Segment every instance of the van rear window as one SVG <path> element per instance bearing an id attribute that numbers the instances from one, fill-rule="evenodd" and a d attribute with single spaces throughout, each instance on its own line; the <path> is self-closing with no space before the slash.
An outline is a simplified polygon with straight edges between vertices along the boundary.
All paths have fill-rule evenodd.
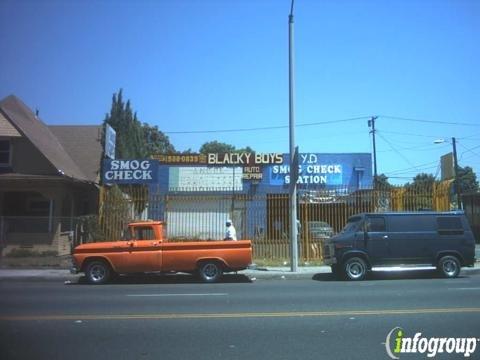
<path id="1" fill-rule="evenodd" d="M 457 216 L 446 216 L 442 217 L 437 217 L 437 223 L 439 232 L 440 231 L 463 231 L 463 227 L 462 225 L 461 218 Z"/>

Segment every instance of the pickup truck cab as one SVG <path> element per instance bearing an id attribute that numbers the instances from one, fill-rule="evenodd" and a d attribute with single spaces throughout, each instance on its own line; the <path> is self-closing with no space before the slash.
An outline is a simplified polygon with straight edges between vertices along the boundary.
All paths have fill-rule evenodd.
<path id="1" fill-rule="evenodd" d="M 152 272 L 176 272 L 197 273 L 204 282 L 217 282 L 225 272 L 242 270 L 252 263 L 252 248 L 250 240 L 228 241 L 205 241 L 169 242 L 166 236 L 166 223 L 159 221 L 133 222 L 128 225 L 126 240 L 83 244 L 76 247 L 73 252 L 73 264 L 72 273 L 84 272 L 89 283 L 94 284 L 102 284 L 108 282 L 115 274 L 122 274 Z"/>
<path id="2" fill-rule="evenodd" d="M 410 269 L 421 267 L 435 267 L 442 276 L 450 278 L 457 277 L 462 266 L 473 266 L 475 262 L 475 240 L 467 219 L 462 211 L 445 212 L 363 213 L 350 217 L 342 232 L 324 242 L 324 263 L 331 266 L 332 272 L 349 280 L 363 280 L 369 270 L 391 270 L 399 267 Z"/>

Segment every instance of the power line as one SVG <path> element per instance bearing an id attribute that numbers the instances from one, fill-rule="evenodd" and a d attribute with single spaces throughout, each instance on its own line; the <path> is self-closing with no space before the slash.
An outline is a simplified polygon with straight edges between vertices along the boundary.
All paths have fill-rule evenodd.
<path id="1" fill-rule="evenodd" d="M 431 170 L 435 170 L 434 169 L 438 171 L 438 165 L 434 165 L 434 166 L 425 167 L 417 168 L 416 170 L 404 171 L 394 171 L 390 173 L 386 173 L 384 174 L 388 177 L 392 177 L 401 175 L 405 175 L 410 174 L 414 175 Z"/>
<path id="2" fill-rule="evenodd" d="M 176 131 L 164 131 L 165 134 L 183 134 L 222 133 L 243 132 L 260 131 L 282 129 L 288 128 L 288 125 L 281 125 L 277 126 L 268 126 L 264 127 L 242 128 L 226 129 L 206 130 Z M 409 118 L 386 115 L 379 115 L 378 117 L 395 120 L 417 122 L 435 124 L 453 125 L 462 126 L 469 126 L 480 127 L 480 124 L 456 122 L 452 122 L 432 120 Z M 371 119 L 371 116 L 360 116 L 351 118 L 335 120 L 322 121 L 309 123 L 298 124 L 294 127 L 305 127 L 346 122 L 360 120 Z M 401 135 L 436 138 L 436 136 L 396 132 L 384 131 L 382 132 Z"/>
<path id="3" fill-rule="evenodd" d="M 436 172 L 434 176 L 434 178 L 437 178 L 441 170 L 441 164 L 440 162 L 437 166 Z"/>
<path id="4" fill-rule="evenodd" d="M 435 162 L 431 162 L 420 164 L 419 164 L 416 166 L 408 168 L 397 170 L 392 171 L 387 174 L 392 174 L 403 173 L 407 172 L 410 170 L 424 170 L 432 168 L 435 168 L 438 161 L 433 161 Z M 426 168 L 422 168 L 422 167 L 431 165 L 435 164 L 435 167 Z"/>
<path id="5" fill-rule="evenodd" d="M 388 176 L 389 179 L 410 179 L 411 181 L 412 177 L 410 176 Z"/>
<path id="6" fill-rule="evenodd" d="M 164 134 L 190 134 L 213 133 L 223 133 L 240 132 L 261 131 L 266 130 L 285 129 L 289 127 L 288 125 L 281 125 L 277 126 L 260 127 L 250 128 L 225 129 L 213 130 L 204 130 L 182 131 L 165 131 Z M 308 123 L 298 124 L 294 127 L 304 127 L 338 123 L 355 121 L 360 120 L 370 119 L 370 116 L 363 116 L 357 117 L 344 119 L 324 121 Z"/>
<path id="7" fill-rule="evenodd" d="M 391 131 L 386 131 L 382 130 L 382 133 L 398 135 L 411 136 L 420 137 L 424 137 L 436 139 L 442 137 L 440 136 L 427 135 L 417 134 L 407 133 Z"/>
<path id="8" fill-rule="evenodd" d="M 437 160 L 436 162 L 431 162 L 417 165 L 417 167 L 412 168 L 408 168 L 399 170 L 395 170 L 386 174 L 386 175 L 391 174 L 396 175 L 409 173 L 409 171 L 421 171 L 433 169 L 438 168 L 438 165 L 426 167 L 423 166 L 426 166 L 434 164 L 438 164 Z M 460 159 L 462 159 L 464 154 L 465 154 L 469 152 L 475 155 L 475 156 L 480 157 L 480 154 L 477 153 L 472 150 L 474 150 L 478 148 L 480 148 L 480 145 L 469 149 L 462 145 L 461 146 L 466 149 L 461 155 Z"/>
<path id="9" fill-rule="evenodd" d="M 480 145 L 469 149 L 470 148 L 465 147 L 464 145 L 459 143 L 461 147 L 462 145 L 462 147 L 467 150 L 461 153 L 460 158 L 462 158 L 464 154 L 469 152 L 479 157 L 480 157 L 480 155 L 477 153 L 472 150 L 474 150 L 478 148 L 480 148 Z"/>
<path id="10" fill-rule="evenodd" d="M 394 151 L 401 157 L 409 164 L 416 168 L 416 166 L 411 163 L 409 159 L 408 159 L 392 145 L 384 136 L 379 133 L 379 137 L 387 143 L 393 151 Z"/>
<path id="11" fill-rule="evenodd" d="M 417 122 L 426 123 L 437 124 L 452 125 L 469 126 L 480 127 L 480 124 L 456 122 L 452 122 L 433 120 L 418 119 L 401 117 L 385 115 L 379 115 L 379 117 L 396 120 L 406 121 Z"/>
<path id="12" fill-rule="evenodd" d="M 430 146 L 423 145 L 419 145 L 412 147 L 399 148 L 399 150 L 405 151 L 409 151 L 413 150 L 418 151 L 430 151 L 437 150 L 440 148 L 445 148 L 450 146 L 449 144 L 439 147 L 438 145 Z M 380 152 L 390 152 L 394 150 L 380 150 L 382 151 L 377 151 Z"/>
<path id="13" fill-rule="evenodd" d="M 468 140 L 473 138 L 478 137 L 480 136 L 480 133 L 477 133 L 475 134 L 464 137 L 460 137 L 456 139 L 463 140 Z M 476 140 L 475 138 L 474 140 Z"/>

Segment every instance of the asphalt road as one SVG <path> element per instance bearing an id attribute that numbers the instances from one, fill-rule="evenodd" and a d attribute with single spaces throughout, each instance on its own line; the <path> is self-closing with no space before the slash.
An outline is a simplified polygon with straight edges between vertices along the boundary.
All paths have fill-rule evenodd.
<path id="1" fill-rule="evenodd" d="M 406 275 L 378 275 L 371 279 L 360 283 L 333 281 L 329 274 L 320 274 L 309 280 L 259 280 L 252 282 L 244 276 L 229 276 L 223 284 L 202 284 L 189 277 L 147 277 L 123 278 L 113 284 L 100 286 L 54 282 L 5 281 L 0 283 L 0 359 L 214 359 L 388 359 L 385 344 L 387 334 L 395 327 L 402 327 L 407 337 L 421 331 L 423 337 L 480 337 L 480 274 L 467 274 L 461 278 L 449 280 L 438 278 L 430 273 L 417 273 Z M 400 354 L 401 359 L 428 358 L 424 355 Z M 439 359 L 464 358 L 462 354 L 443 354 Z M 475 351 L 469 359 L 480 359 L 480 341 Z"/>

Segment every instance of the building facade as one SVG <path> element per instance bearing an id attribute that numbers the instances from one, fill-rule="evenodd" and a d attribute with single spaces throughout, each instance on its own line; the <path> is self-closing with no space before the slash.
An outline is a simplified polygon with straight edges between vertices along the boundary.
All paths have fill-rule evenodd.
<path id="1" fill-rule="evenodd" d="M 183 239 L 187 238 L 214 239 L 222 239 L 225 220 L 231 218 L 237 228 L 239 237 L 250 238 L 268 233 L 288 234 L 288 202 L 286 202 L 290 182 L 292 178 L 289 165 L 290 161 L 288 154 L 274 153 L 263 154 L 257 153 L 242 153 L 238 154 L 225 154 L 159 155 L 151 159 L 109 160 L 105 161 L 103 178 L 104 184 L 147 184 L 150 192 L 145 217 L 167 221 L 169 237 Z M 350 194 L 372 188 L 371 154 L 367 153 L 342 154 L 302 153 L 298 159 L 298 176 L 297 180 L 300 203 L 318 204 L 330 204 L 344 202 Z"/>
<path id="2" fill-rule="evenodd" d="M 74 227 L 74 219 L 79 216 L 97 213 L 98 203 L 98 180 L 101 152 L 100 138 L 101 132 L 100 126 L 58 126 L 48 127 L 18 98 L 12 95 L 0 101 L 0 242 L 3 256 L 19 249 L 29 249 L 40 253 L 45 252 L 62 255 L 70 252 L 69 236 Z"/>

